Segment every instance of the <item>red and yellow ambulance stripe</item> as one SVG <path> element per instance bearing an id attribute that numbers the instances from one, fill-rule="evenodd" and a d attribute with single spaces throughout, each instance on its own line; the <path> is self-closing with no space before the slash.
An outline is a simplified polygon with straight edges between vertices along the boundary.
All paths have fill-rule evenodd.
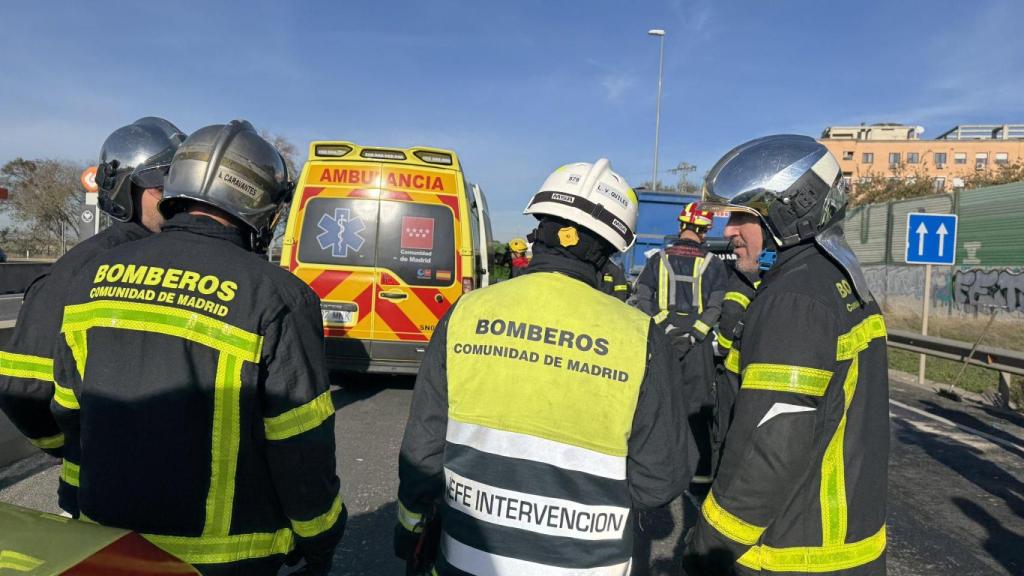
<path id="1" fill-rule="evenodd" d="M 438 321 L 462 293 L 461 278 L 467 257 L 457 249 L 451 287 L 422 287 L 409 285 L 385 268 L 327 267 L 320 265 L 305 265 L 297 261 L 297 246 L 291 246 L 287 250 L 286 259 L 288 267 L 294 274 L 310 285 L 324 302 L 353 302 L 358 308 L 356 321 L 348 327 L 326 327 L 324 336 L 391 341 L 428 341 Z M 314 186 L 306 186 L 299 195 L 300 209 L 313 197 L 354 198 L 378 198 L 385 200 L 448 206 L 453 211 L 456 247 L 461 246 L 461 238 L 464 233 L 454 174 L 438 173 L 433 175 L 445 190 L 440 192 L 405 189 L 353 188 Z M 380 292 L 399 289 L 409 295 L 404 300 L 394 301 L 381 297 Z M 393 174 L 408 174 L 410 170 L 384 167 L 379 180 L 386 181 Z M 289 225 L 294 230 L 301 230 L 301 220 Z M 306 215 L 301 209 L 297 214 Z"/>

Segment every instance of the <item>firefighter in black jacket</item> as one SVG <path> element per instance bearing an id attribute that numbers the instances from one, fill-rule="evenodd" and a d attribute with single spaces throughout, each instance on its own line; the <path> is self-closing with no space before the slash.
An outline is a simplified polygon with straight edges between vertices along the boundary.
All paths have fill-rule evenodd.
<path id="1" fill-rule="evenodd" d="M 302 281 L 256 254 L 265 249 L 282 205 L 291 193 L 283 157 L 246 121 L 199 129 L 180 146 L 170 169 L 160 209 L 168 219 L 161 234 L 109 250 L 86 264 L 70 285 L 55 361 L 56 390 L 52 407 L 66 439 L 64 477 L 79 486 L 77 512 L 96 523 L 138 531 L 157 546 L 210 574 L 275 574 L 292 549 L 308 561 L 308 573 L 327 574 L 346 519 L 335 468 L 334 411 L 324 364 L 322 324 L 318 296 Z"/>
<path id="2" fill-rule="evenodd" d="M 725 155 L 706 177 L 705 198 L 708 208 L 733 212 L 726 233 L 732 240 L 739 270 L 752 273 L 763 262 L 762 281 L 745 314 L 742 339 L 734 345 L 726 361 L 728 369 L 741 376 L 739 392 L 720 467 L 689 544 L 686 562 L 690 574 L 828 573 L 850 575 L 885 574 L 887 461 L 889 445 L 888 392 L 885 323 L 840 228 L 846 202 L 838 162 L 825 147 L 806 136 L 768 136 L 742 145 Z"/>
<path id="3" fill-rule="evenodd" d="M 610 258 L 599 271 L 598 284 L 600 290 L 624 302 L 628 300 L 631 294 L 630 286 L 621 267 L 613 261 Z"/>
<path id="4" fill-rule="evenodd" d="M 463 296 L 440 323 L 419 372 L 400 456 L 399 519 L 395 540 L 396 555 L 415 558 L 419 536 L 437 500 L 441 500 L 442 534 L 436 569 L 442 574 L 629 574 L 634 511 L 663 505 L 678 496 L 689 481 L 695 462 L 695 448 L 685 420 L 684 401 L 678 385 L 678 367 L 667 339 L 650 318 L 597 290 L 597 271 L 614 250 L 625 251 L 633 242 L 638 200 L 629 185 L 604 160 L 567 165 L 552 173 L 525 211 L 541 220 L 534 234 L 534 257 L 525 275 Z"/>
<path id="5" fill-rule="evenodd" d="M 721 459 L 721 451 L 728 428 L 739 389 L 739 375 L 726 369 L 724 362 L 733 347 L 738 347 L 742 337 L 744 316 L 760 282 L 758 269 L 753 272 L 743 272 L 731 263 L 726 265 L 729 274 L 723 299 L 721 313 L 715 332 L 717 346 L 715 352 L 715 378 L 713 419 L 711 429 L 711 473 L 713 478 Z"/>
<path id="6" fill-rule="evenodd" d="M 50 411 L 50 402 L 53 395 L 53 350 L 58 337 L 66 289 L 71 279 L 86 262 L 107 249 L 158 232 L 163 219 L 156 207 L 173 153 L 186 136 L 167 120 L 147 116 L 113 132 L 102 145 L 97 180 L 99 187 L 99 205 L 116 223 L 76 246 L 51 266 L 47 274 L 35 280 L 26 291 L 14 331 L 4 351 L 0 351 L 0 408 L 33 444 L 54 456 L 61 457 L 65 440 Z"/>
<path id="7" fill-rule="evenodd" d="M 700 209 L 696 203 L 688 203 L 681 211 L 678 217 L 680 224 L 679 238 L 668 247 L 648 259 L 635 285 L 636 305 L 655 320 L 671 338 L 682 367 L 682 380 L 688 406 L 692 411 L 689 415 L 689 422 L 700 452 L 700 461 L 694 481 L 706 485 L 711 481 L 712 446 L 711 441 L 711 427 L 715 401 L 713 388 L 715 372 L 713 338 L 707 338 L 719 320 L 728 273 L 723 261 L 708 251 L 703 243 L 707 232 L 713 223 L 713 214 Z"/>

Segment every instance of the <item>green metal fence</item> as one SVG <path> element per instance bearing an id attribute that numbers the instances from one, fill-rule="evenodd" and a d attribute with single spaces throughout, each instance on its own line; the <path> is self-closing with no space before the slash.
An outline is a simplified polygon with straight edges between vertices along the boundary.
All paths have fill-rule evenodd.
<path id="1" fill-rule="evenodd" d="M 1024 267 L 1024 182 L 1009 184 L 870 205 L 858 207 L 848 213 L 845 227 L 848 241 L 863 265 L 903 265 L 904 260 L 907 214 L 912 212 L 949 213 L 958 215 L 958 230 L 956 265 L 962 267 L 997 268 Z"/>

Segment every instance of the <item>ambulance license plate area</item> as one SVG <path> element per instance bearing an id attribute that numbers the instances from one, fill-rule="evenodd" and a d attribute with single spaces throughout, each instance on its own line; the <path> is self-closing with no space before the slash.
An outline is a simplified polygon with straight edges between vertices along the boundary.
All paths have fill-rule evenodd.
<path id="1" fill-rule="evenodd" d="M 325 326 L 348 326 L 355 325 L 358 318 L 358 307 L 353 303 L 322 303 L 321 308 L 322 316 Z"/>

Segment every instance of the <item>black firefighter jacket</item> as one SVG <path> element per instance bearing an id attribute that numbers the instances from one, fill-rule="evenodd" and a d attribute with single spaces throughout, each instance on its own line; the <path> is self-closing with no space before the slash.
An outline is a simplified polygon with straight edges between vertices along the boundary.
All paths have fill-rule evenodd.
<path id="1" fill-rule="evenodd" d="M 85 266 L 71 283 L 55 357 L 55 392 L 52 406 L 66 441 L 62 474 L 68 488 L 61 491 L 61 506 L 100 524 L 136 530 L 156 545 L 209 574 L 273 574 L 294 547 L 313 564 L 324 567 L 343 532 L 346 518 L 335 467 L 334 412 L 324 360 L 321 316 L 318 297 L 302 281 L 245 249 L 241 234 L 206 217 L 178 214 L 168 221 L 161 234 L 104 252 Z"/>
<path id="2" fill-rule="evenodd" d="M 35 280 L 26 291 L 13 334 L 0 354 L 0 408 L 23 434 L 35 445 L 54 456 L 60 457 L 65 440 L 50 411 L 50 402 L 53 395 L 53 350 L 59 332 L 67 286 L 82 266 L 98 254 L 115 246 L 151 235 L 147 229 L 137 223 L 116 223 L 98 234 L 78 244 L 52 265 L 47 274 Z"/>
<path id="3" fill-rule="evenodd" d="M 733 421 L 726 437 L 722 462 L 687 550 L 690 574 L 756 573 L 875 575 L 885 573 L 887 464 L 889 447 L 888 390 L 885 325 L 877 303 L 860 301 L 843 272 L 815 244 L 805 244 L 781 252 L 777 262 L 765 275 L 747 311 L 742 336 L 725 361 L 728 369 L 741 375 Z"/>

